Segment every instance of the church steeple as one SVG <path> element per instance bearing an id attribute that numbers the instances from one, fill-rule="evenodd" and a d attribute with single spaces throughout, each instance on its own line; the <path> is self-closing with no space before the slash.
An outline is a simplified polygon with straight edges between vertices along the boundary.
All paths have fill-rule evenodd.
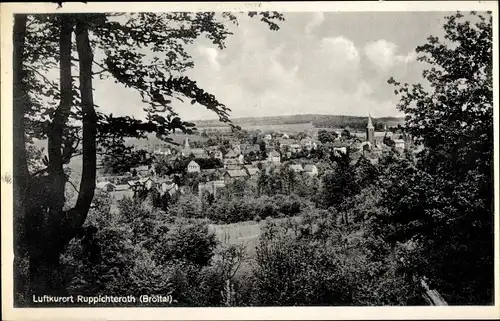
<path id="1" fill-rule="evenodd" d="M 186 137 L 185 140 L 184 148 L 189 149 L 190 148 L 189 144 L 188 137 Z"/>
<path id="2" fill-rule="evenodd" d="M 370 113 L 368 117 L 368 122 L 366 132 L 366 141 L 370 143 L 372 146 L 374 143 L 374 127 L 372 121 Z"/>
<path id="3" fill-rule="evenodd" d="M 371 116 L 369 113 L 368 120 L 367 128 L 374 128 L 371 117 Z"/>

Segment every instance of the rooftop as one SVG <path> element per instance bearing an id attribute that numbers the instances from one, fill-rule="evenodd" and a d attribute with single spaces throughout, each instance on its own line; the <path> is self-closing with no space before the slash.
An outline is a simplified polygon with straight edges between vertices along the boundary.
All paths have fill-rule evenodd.
<path id="1" fill-rule="evenodd" d="M 248 176 L 247 172 L 244 170 L 238 169 L 234 169 L 236 170 L 227 170 L 226 173 L 228 175 L 231 177 L 244 177 Z"/>

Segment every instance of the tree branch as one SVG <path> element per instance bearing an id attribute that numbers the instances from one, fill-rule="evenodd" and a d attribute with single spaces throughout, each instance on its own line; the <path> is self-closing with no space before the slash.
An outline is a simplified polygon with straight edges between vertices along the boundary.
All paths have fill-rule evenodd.
<path id="1" fill-rule="evenodd" d="M 57 91 L 59 91 L 59 87 L 52 82 L 44 75 L 35 68 L 31 66 L 27 65 L 25 65 L 25 69 L 26 68 L 34 72 L 43 78 L 51 87 Z"/>

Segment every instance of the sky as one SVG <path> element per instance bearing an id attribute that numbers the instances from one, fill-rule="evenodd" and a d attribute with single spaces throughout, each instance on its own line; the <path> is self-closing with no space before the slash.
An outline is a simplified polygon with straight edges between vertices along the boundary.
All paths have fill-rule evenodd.
<path id="1" fill-rule="evenodd" d="M 398 81 L 412 83 L 422 82 L 421 73 L 425 64 L 417 61 L 416 46 L 426 43 L 427 36 L 433 35 L 442 37 L 442 27 L 448 12 L 284 12 L 285 21 L 280 22 L 280 30 L 272 31 L 261 21 L 242 15 L 239 20 L 239 26 L 229 26 L 234 34 L 227 39 L 225 50 L 220 50 L 207 39 L 200 38 L 187 48 L 196 66 L 187 71 L 187 75 L 232 110 L 230 117 L 267 116 L 302 114 L 320 114 L 365 116 L 370 114 L 374 117 L 403 116 L 395 107 L 399 99 L 394 93 L 394 88 L 386 82 L 392 76 Z M 95 80 L 95 100 L 103 112 L 144 118 L 140 94 L 110 80 Z M 216 119 L 216 115 L 202 106 L 176 102 L 175 107 L 180 116 L 187 120 Z"/>

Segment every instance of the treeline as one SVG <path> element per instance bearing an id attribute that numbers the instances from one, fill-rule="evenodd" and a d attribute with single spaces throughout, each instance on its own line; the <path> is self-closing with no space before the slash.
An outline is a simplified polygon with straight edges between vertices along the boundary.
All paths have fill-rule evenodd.
<path id="1" fill-rule="evenodd" d="M 325 115 L 311 122 L 317 128 L 348 128 L 360 131 L 365 130 L 367 125 L 367 117 L 347 116 L 337 116 Z M 404 124 L 404 118 L 388 117 L 382 118 L 372 118 L 372 122 L 374 126 L 376 131 L 383 131 L 385 124 L 389 128 L 397 127 Z"/>
<path id="2" fill-rule="evenodd" d="M 300 124 L 311 123 L 318 128 L 342 128 L 349 127 L 355 129 L 362 129 L 366 128 L 367 116 L 326 115 L 312 114 L 306 114 L 302 115 L 281 116 L 265 117 L 253 117 L 237 118 L 233 119 L 234 123 L 241 126 L 266 125 Z M 398 124 L 403 125 L 404 123 L 404 118 L 392 117 L 385 117 L 381 118 L 373 118 L 373 123 L 377 130 L 383 129 L 385 123 L 389 127 L 397 127 Z M 197 128 L 210 127 L 215 127 L 220 126 L 220 122 L 216 120 L 201 120 L 196 122 Z"/>

